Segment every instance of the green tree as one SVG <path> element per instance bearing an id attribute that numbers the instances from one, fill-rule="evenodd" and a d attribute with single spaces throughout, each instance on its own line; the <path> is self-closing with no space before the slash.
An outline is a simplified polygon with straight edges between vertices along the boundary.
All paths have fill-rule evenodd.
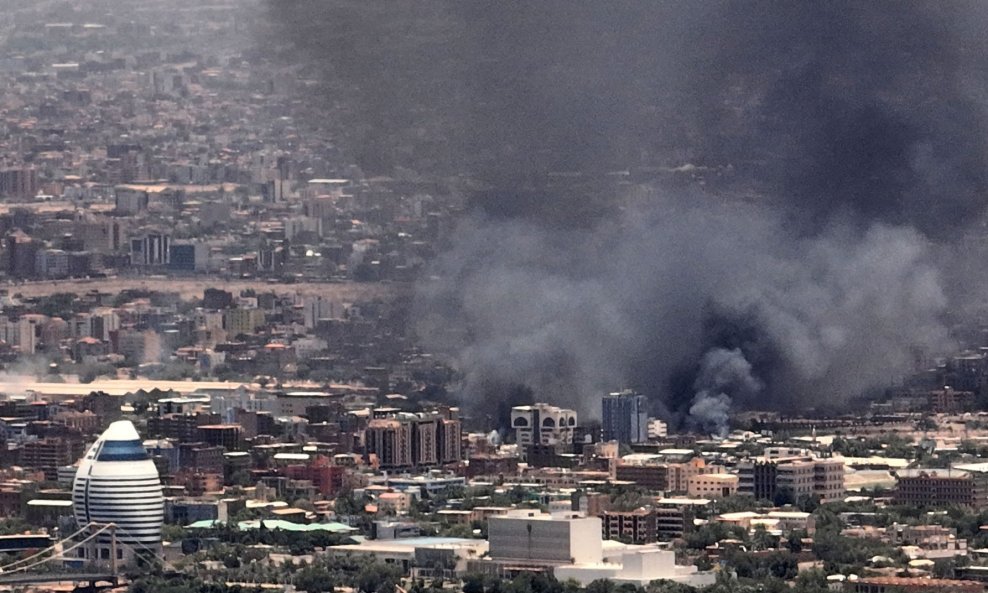
<path id="1" fill-rule="evenodd" d="M 607 579 L 597 579 L 588 584 L 586 588 L 586 593 L 617 593 L 616 588 L 613 582 Z"/>
<path id="2" fill-rule="evenodd" d="M 801 530 L 793 530 L 789 535 L 787 539 L 787 546 L 790 552 L 795 553 L 800 553 L 803 548 L 802 538 L 806 537 L 806 532 Z"/>
<path id="3" fill-rule="evenodd" d="M 813 569 L 800 572 L 795 578 L 794 588 L 797 593 L 827 593 L 829 590 L 825 572 L 819 569 Z"/>
<path id="4" fill-rule="evenodd" d="M 768 532 L 764 525 L 756 525 L 751 536 L 751 541 L 754 549 L 759 550 L 764 550 L 776 547 L 778 543 L 778 536 L 773 535 Z"/>
<path id="5" fill-rule="evenodd" d="M 484 580 L 482 575 L 476 574 L 469 574 L 464 576 L 462 590 L 463 593 L 484 593 Z"/>
<path id="6" fill-rule="evenodd" d="M 665 580 L 657 580 L 649 583 L 645 589 L 646 593 L 696 593 L 697 590 L 694 587 L 673 581 Z"/>

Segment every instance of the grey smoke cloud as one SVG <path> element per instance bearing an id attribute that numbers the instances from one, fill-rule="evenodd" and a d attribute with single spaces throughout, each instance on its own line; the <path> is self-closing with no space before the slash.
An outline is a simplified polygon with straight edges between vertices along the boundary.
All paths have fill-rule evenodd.
<path id="1" fill-rule="evenodd" d="M 463 377 L 457 389 L 468 405 L 489 410 L 512 384 L 528 385 L 538 397 L 597 414 L 600 394 L 626 384 L 649 394 L 659 414 L 722 417 L 730 406 L 793 409 L 842 400 L 912 370 L 918 353 L 938 353 L 952 347 L 943 316 L 959 304 L 943 279 L 965 255 L 957 245 L 979 231 L 988 192 L 983 28 L 986 10 L 977 3 L 795 2 L 442 2 L 391 3 L 303 0 L 272 4 L 271 19 L 290 40 L 291 56 L 331 87 L 359 131 L 348 140 L 368 172 L 399 165 L 436 175 L 466 172 L 488 187 L 472 196 L 470 212 L 418 291 L 419 332 L 427 348 L 447 355 Z M 706 362 L 724 351 L 750 366 L 749 375 L 762 389 L 727 388 L 704 400 Z M 624 184 L 605 174 L 615 169 L 632 170 Z M 581 171 L 578 178 L 551 176 L 550 172 Z"/>
<path id="2" fill-rule="evenodd" d="M 876 224 L 861 235 L 840 224 L 813 237 L 790 237 L 785 216 L 762 205 L 719 203 L 698 204 L 684 197 L 655 195 L 652 203 L 627 211 L 618 221 L 598 227 L 593 233 L 535 228 L 527 222 L 481 220 L 463 225 L 452 250 L 439 258 L 434 279 L 420 290 L 421 335 L 429 348 L 447 353 L 464 375 L 460 391 L 468 401 L 482 401 L 488 386 L 516 382 L 530 386 L 538 396 L 594 414 L 601 393 L 619 383 L 641 386 L 656 396 L 660 411 L 688 413 L 703 392 L 727 396 L 738 407 L 766 406 L 792 410 L 817 402 L 839 402 L 867 387 L 886 384 L 895 373 L 911 369 L 917 351 L 938 352 L 951 346 L 942 318 L 947 302 L 929 242 L 913 229 Z M 682 388 L 669 385 L 673 378 L 684 371 L 690 378 Z M 736 365 L 722 365 L 725 352 Z"/>
<path id="3" fill-rule="evenodd" d="M 760 380 L 752 375 L 752 366 L 740 349 L 715 348 L 706 352 L 701 359 L 699 372 L 693 387 L 697 391 L 689 410 L 689 417 L 699 424 L 701 429 L 723 436 L 728 432 L 730 409 L 733 396 L 755 397 L 762 390 L 763 386 Z"/>
<path id="4" fill-rule="evenodd" d="M 701 430 L 707 433 L 723 437 L 728 433 L 732 401 L 731 397 L 723 392 L 713 392 L 701 389 L 696 395 L 688 411 L 690 420 Z"/>

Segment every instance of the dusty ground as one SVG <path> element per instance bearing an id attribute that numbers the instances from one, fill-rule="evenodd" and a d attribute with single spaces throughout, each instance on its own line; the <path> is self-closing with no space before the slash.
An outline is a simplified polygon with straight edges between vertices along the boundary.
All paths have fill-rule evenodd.
<path id="1" fill-rule="evenodd" d="M 262 280 L 226 280 L 210 278 L 183 278 L 145 277 L 141 278 L 77 279 L 53 281 L 36 281 L 20 283 L 0 283 L 0 290 L 6 290 L 10 294 L 20 294 L 26 297 L 37 296 L 60 292 L 73 292 L 80 294 L 95 290 L 102 292 L 116 293 L 126 289 L 140 289 L 167 292 L 179 292 L 183 298 L 201 297 L 205 288 L 218 288 L 236 293 L 249 288 L 258 292 L 273 291 L 278 293 L 291 292 L 302 294 L 319 294 L 338 300 L 363 300 L 398 296 L 408 293 L 411 288 L 408 284 L 386 283 L 358 283 L 354 282 L 336 283 L 301 282 L 293 283 L 269 283 Z"/>

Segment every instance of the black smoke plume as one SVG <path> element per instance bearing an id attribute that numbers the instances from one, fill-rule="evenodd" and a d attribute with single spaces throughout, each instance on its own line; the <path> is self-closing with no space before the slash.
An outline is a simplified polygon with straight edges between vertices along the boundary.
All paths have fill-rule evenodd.
<path id="1" fill-rule="evenodd" d="M 912 370 L 917 352 L 938 353 L 951 346 L 943 319 L 955 291 L 943 281 L 962 254 L 959 242 L 981 233 L 986 192 L 985 11 L 978 3 L 868 2 L 474 2 L 369 2 L 304 0 L 270 3 L 274 30 L 290 40 L 288 56 L 332 90 L 335 112 L 346 116 L 349 146 L 367 172 L 385 172 L 400 166 L 438 177 L 464 174 L 474 179 L 470 212 L 420 288 L 418 314 L 424 344 L 448 355 L 464 377 L 458 389 L 467 403 L 491 409 L 501 392 L 490 385 L 527 385 L 539 398 L 597 413 L 599 394 L 627 384 L 652 395 L 657 413 L 689 417 L 703 429 L 721 431 L 730 407 L 771 407 L 794 410 L 823 401 L 838 401 Z"/>

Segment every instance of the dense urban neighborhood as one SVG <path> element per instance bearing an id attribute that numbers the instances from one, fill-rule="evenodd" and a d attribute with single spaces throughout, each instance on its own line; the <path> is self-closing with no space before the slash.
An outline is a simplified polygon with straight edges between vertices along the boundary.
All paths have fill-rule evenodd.
<path id="1" fill-rule="evenodd" d="M 742 381 L 731 359 L 685 383 L 692 399 L 678 407 L 628 382 L 549 389 L 464 370 L 463 359 L 497 358 L 522 375 L 526 361 L 569 378 L 573 361 L 541 356 L 533 340 L 513 339 L 485 352 L 460 347 L 492 327 L 455 327 L 421 296 L 444 281 L 443 255 L 459 233 L 471 235 L 481 255 L 510 251 L 507 241 L 459 224 L 485 183 L 466 173 L 426 168 L 443 153 L 434 128 L 443 118 L 427 108 L 388 139 L 386 153 L 399 163 L 384 173 L 353 152 L 370 134 L 354 110 L 346 75 L 333 85 L 322 73 L 284 59 L 293 41 L 271 21 L 278 2 L 164 0 L 43 2 L 0 2 L 0 491 L 0 591 L 131 591 L 143 593 L 307 592 L 312 593 L 737 593 L 741 592 L 984 593 L 988 576 L 988 325 L 951 318 L 943 352 L 914 347 L 909 369 L 881 366 L 882 388 L 827 399 L 791 393 L 788 406 L 759 399 L 763 381 Z M 615 193 L 634 204 L 657 178 L 680 188 L 723 188 L 741 170 L 649 164 L 595 177 L 553 170 L 521 192 Z M 524 313 L 527 284 L 510 282 L 499 301 L 479 289 L 468 295 L 478 309 L 498 307 L 520 325 L 539 325 Z M 760 334 L 743 324 L 713 355 L 771 351 Z M 564 284 L 542 309 L 583 320 L 582 302 L 569 307 Z M 814 329 L 839 351 L 848 340 L 828 326 Z M 343 25 L 326 34 L 330 44 L 356 43 Z M 437 346 L 436 326 L 457 338 Z M 534 259 L 566 259 L 548 248 Z M 857 373 L 852 363 L 829 374 Z"/>

